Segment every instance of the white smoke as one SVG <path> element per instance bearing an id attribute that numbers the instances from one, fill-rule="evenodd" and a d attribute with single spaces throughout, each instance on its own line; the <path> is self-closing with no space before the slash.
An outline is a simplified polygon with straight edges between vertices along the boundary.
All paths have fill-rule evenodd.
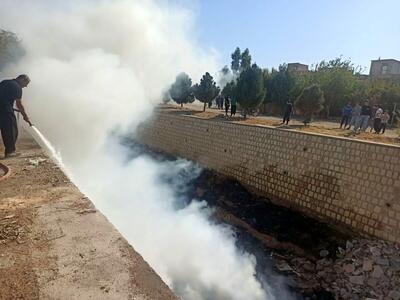
<path id="1" fill-rule="evenodd" d="M 39 128 L 55 147 L 71 177 L 79 188 L 84 191 L 177 294 L 185 299 L 272 299 L 255 278 L 255 261 L 253 257 L 236 249 L 230 229 L 214 225 L 207 219 L 209 212 L 201 202 L 196 202 L 181 210 L 173 209 L 176 199 L 175 186 L 161 181 L 163 174 L 177 174 L 183 169 L 188 169 L 194 177 L 197 171 L 191 164 L 183 161 L 175 163 L 158 163 L 146 156 L 140 156 L 128 162 L 123 148 L 110 137 L 111 132 L 132 132 L 139 123 L 150 116 L 155 103 L 159 100 L 163 90 L 171 83 L 179 72 L 185 71 L 196 80 L 206 71 L 215 71 L 215 61 L 189 38 L 192 14 L 188 11 L 145 0 L 84 1 L 20 0 L 2 0 L 0 4 L 0 27 L 14 31 L 23 41 L 28 55 L 17 65 L 11 67 L 0 76 L 14 76 L 19 73 L 28 73 L 32 81 L 24 93 L 25 102 L 33 123 Z"/>
<path id="2" fill-rule="evenodd" d="M 236 73 L 234 73 L 226 66 L 218 72 L 216 76 L 216 80 L 217 84 L 220 88 L 222 90 L 226 85 L 227 84 L 233 81 L 236 81 L 238 74 Z"/>

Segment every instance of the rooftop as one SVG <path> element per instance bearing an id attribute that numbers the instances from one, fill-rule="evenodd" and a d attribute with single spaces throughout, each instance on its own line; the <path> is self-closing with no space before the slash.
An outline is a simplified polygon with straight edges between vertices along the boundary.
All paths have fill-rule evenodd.
<path id="1" fill-rule="evenodd" d="M 288 65 L 294 65 L 307 66 L 308 68 L 308 65 L 306 64 L 304 64 L 296 62 L 294 63 L 288 63 Z"/>
<path id="2" fill-rule="evenodd" d="M 372 62 L 383 61 L 391 61 L 394 62 L 392 61 L 400 63 L 400 61 L 395 59 L 379 59 L 377 60 L 371 60 Z"/>

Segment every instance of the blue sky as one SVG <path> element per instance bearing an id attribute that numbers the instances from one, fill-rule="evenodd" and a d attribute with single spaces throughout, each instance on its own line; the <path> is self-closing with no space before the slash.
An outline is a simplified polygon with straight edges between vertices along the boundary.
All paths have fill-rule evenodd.
<path id="1" fill-rule="evenodd" d="M 284 62 L 299 62 L 312 65 L 323 59 L 329 59 L 342 55 L 365 68 L 365 72 L 369 72 L 370 59 L 391 58 L 400 59 L 400 0 L 247 0 L 199 0 L 194 7 L 196 18 L 195 34 L 200 42 L 205 48 L 209 47 L 214 48 L 220 53 L 222 64 L 230 64 L 230 55 L 237 45 L 242 49 L 249 48 L 254 61 L 262 67 L 275 67 Z"/>

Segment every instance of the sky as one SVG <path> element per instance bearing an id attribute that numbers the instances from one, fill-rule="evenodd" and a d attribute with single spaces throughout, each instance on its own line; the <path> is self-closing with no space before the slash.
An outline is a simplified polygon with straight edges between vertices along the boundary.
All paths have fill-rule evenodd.
<path id="1" fill-rule="evenodd" d="M 340 56 L 351 59 L 355 65 L 363 67 L 363 73 L 368 73 L 371 59 L 388 58 L 400 59 L 400 0 L 247 0 L 198 0 L 195 5 L 191 3 L 195 18 L 195 34 L 202 47 L 215 49 L 219 56 L 221 63 L 230 65 L 230 55 L 238 45 L 241 49 L 249 48 L 253 59 L 259 66 L 268 68 L 276 67 L 285 62 L 298 62 L 312 65 L 324 59 L 330 59 Z"/>

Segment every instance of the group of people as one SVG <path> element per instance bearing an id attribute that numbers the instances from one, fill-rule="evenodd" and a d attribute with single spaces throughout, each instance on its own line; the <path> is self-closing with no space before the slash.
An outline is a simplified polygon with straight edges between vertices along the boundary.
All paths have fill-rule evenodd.
<path id="1" fill-rule="evenodd" d="M 388 111 L 383 109 L 380 105 L 376 104 L 371 106 L 367 100 L 363 103 L 358 103 L 353 106 L 349 103 L 343 107 L 342 112 L 342 118 L 340 124 L 340 128 L 349 129 L 349 131 L 352 127 L 355 132 L 364 132 L 370 127 L 370 132 L 374 131 L 376 134 L 385 133 L 388 123 L 391 117 Z M 293 104 L 288 101 L 285 109 L 282 124 L 288 124 L 290 120 L 293 113 Z"/>
<path id="2" fill-rule="evenodd" d="M 359 103 L 353 106 L 349 103 L 343 107 L 342 112 L 342 117 L 340 125 L 340 128 L 349 129 L 352 127 L 355 132 L 365 131 L 370 127 L 370 132 L 374 131 L 376 134 L 385 133 L 386 128 L 388 123 L 390 119 L 390 115 L 388 111 L 383 109 L 380 105 L 376 104 L 375 103 L 372 107 L 367 100 L 363 104 Z"/>
<path id="3" fill-rule="evenodd" d="M 225 106 L 225 115 L 227 116 L 230 108 L 230 116 L 234 116 L 236 115 L 237 107 L 237 102 L 235 97 L 233 97 L 231 98 L 226 96 L 225 98 L 220 95 L 216 98 L 216 102 L 218 109 L 219 109 L 223 110 Z"/>

